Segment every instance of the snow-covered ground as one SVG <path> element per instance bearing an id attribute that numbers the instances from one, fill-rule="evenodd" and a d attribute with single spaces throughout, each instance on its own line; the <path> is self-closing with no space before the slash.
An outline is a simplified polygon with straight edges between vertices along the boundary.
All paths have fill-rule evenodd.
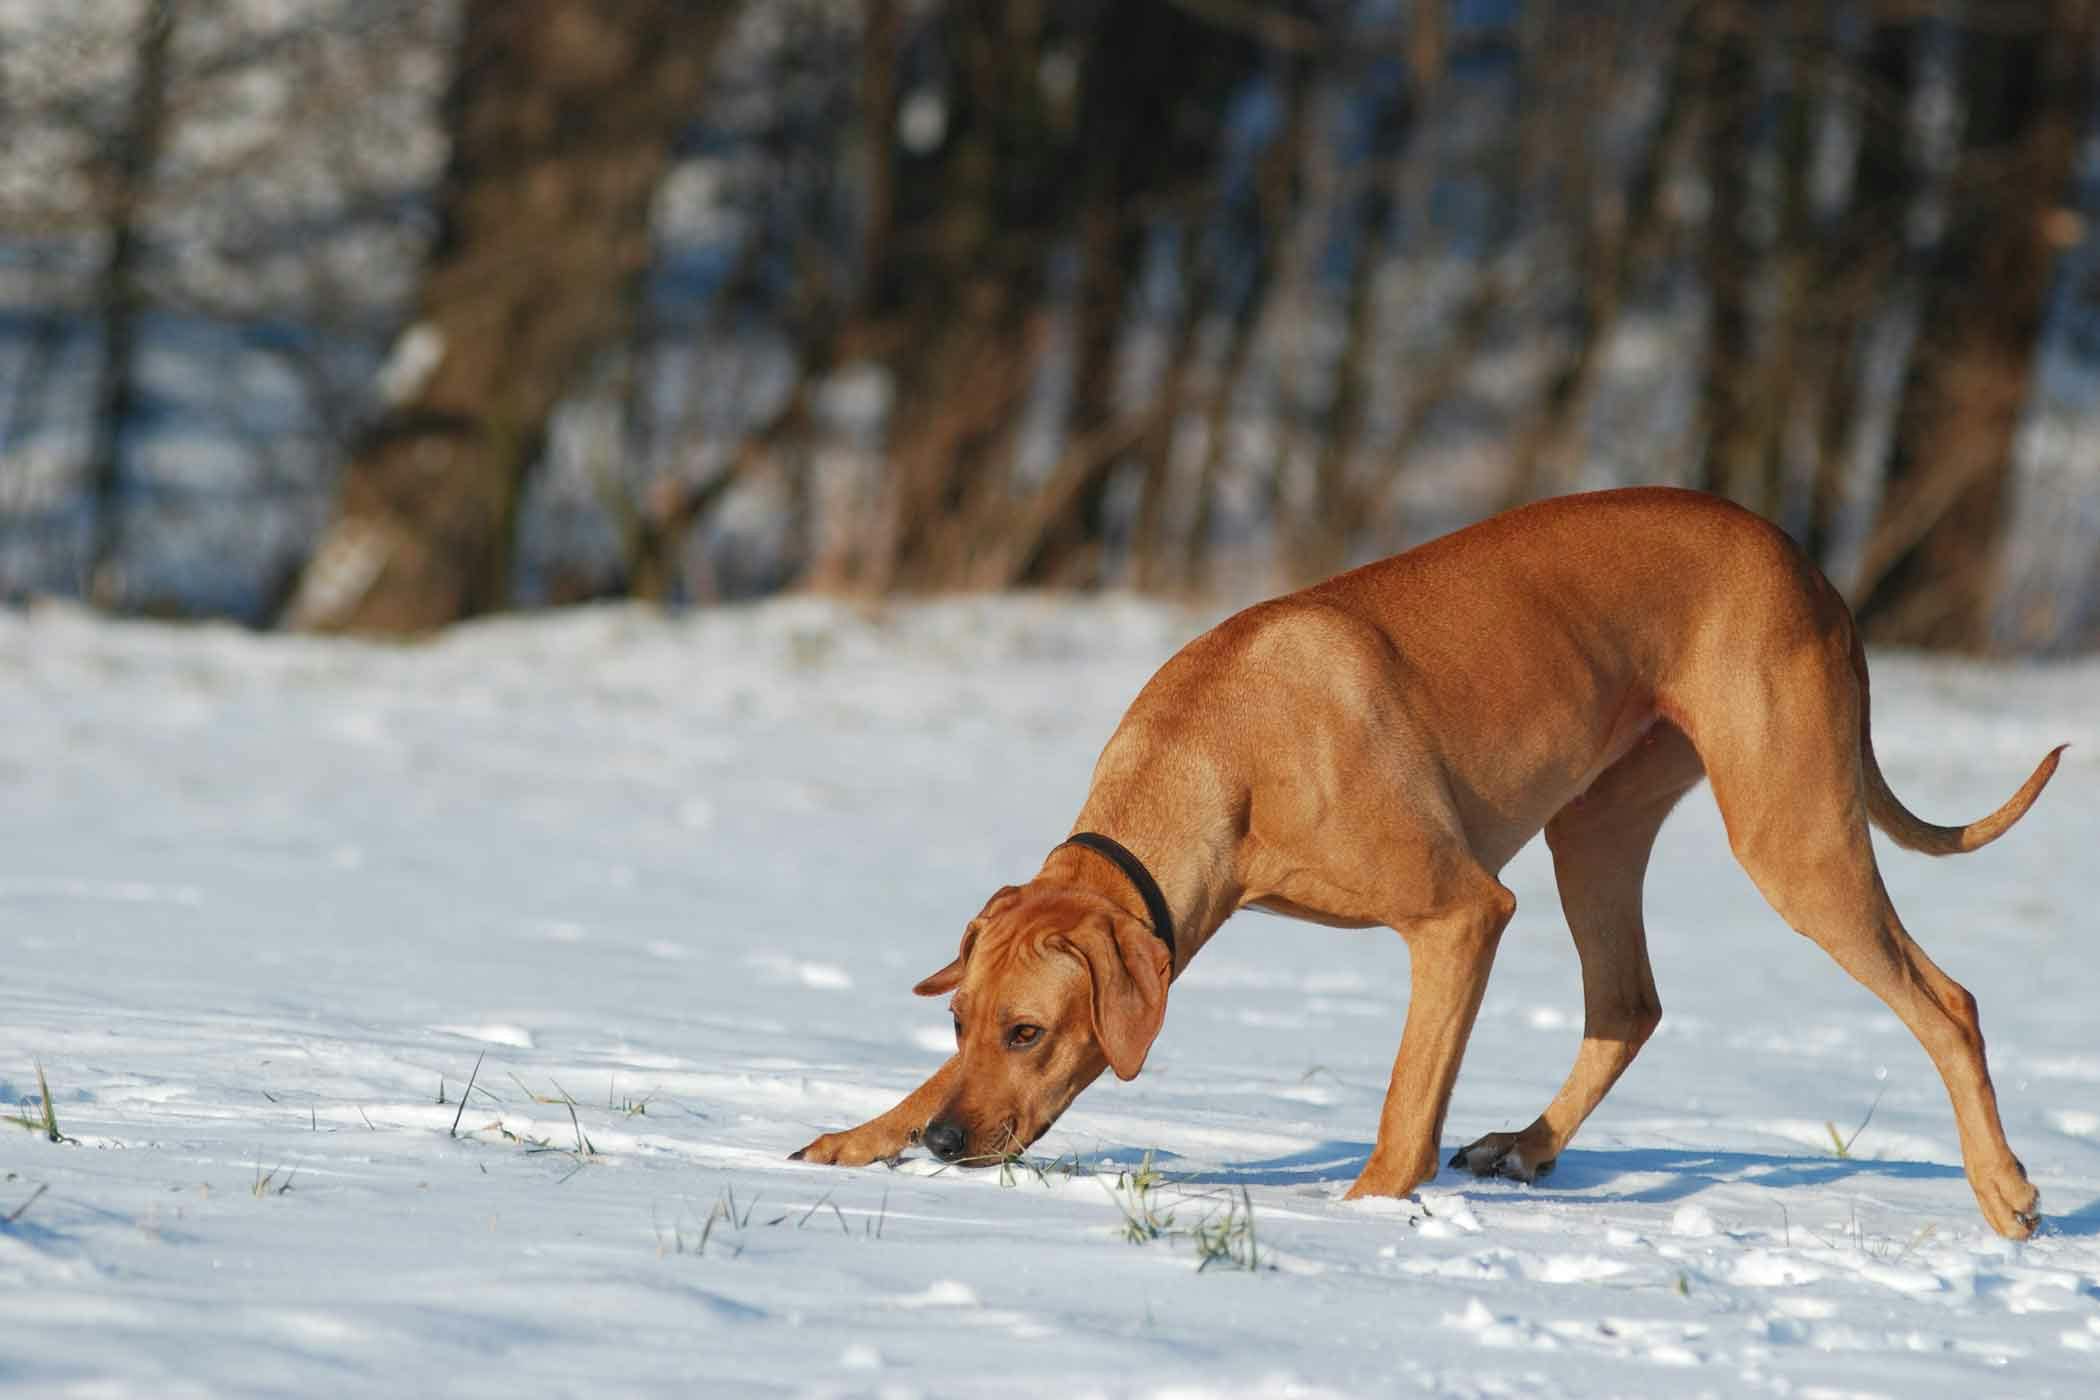
<path id="1" fill-rule="evenodd" d="M 814 1168 L 782 1159 L 814 1134 L 879 1112 L 938 1064 L 950 1039 L 943 1007 L 909 996 L 993 887 L 1026 876 L 1071 820 L 1096 751 L 1136 686 L 1204 618 L 1146 604 L 1017 599 L 954 602 L 873 614 L 802 600 L 667 621 L 625 608 L 483 624 L 409 650 L 104 623 L 62 608 L 0 615 L 0 1101 L 37 1119 L 41 1064 L 65 1142 L 0 1130 L 0 1387 L 34 1394 L 804 1394 L 2095 1395 L 2100 1384 L 2100 665 L 1995 669 L 1877 658 L 1875 737 L 1894 787 L 1926 816 L 1966 820 L 1997 804 L 2052 742 L 2078 744 L 2029 821 L 1989 852 L 1938 862 L 1890 852 L 1886 877 L 1919 940 L 1980 998 L 2009 1136 L 2044 1193 L 2045 1231 L 2023 1246 L 1989 1234 L 1960 1173 L 1950 1106 L 1923 1053 L 1884 1009 L 1769 913 L 1731 862 L 1710 799 L 1695 796 L 1666 830 L 1649 888 L 1664 1028 L 1549 1179 L 1535 1188 L 1443 1176 L 1411 1202 L 1340 1203 L 1367 1150 L 1406 1004 L 1406 951 L 1398 938 L 1242 916 L 1175 987 L 1165 1030 L 1141 1079 L 1097 1084 L 1016 1172 Z M 1528 1121 L 1558 1085 L 1579 1040 L 1578 975 L 1542 853 L 1531 849 L 1505 875 L 1521 901 L 1454 1101 L 1446 1147 Z M 1221 1223 L 1244 1187 L 1260 1269 L 1199 1268 L 1190 1226 Z M 1148 1200 L 1175 1222 L 1166 1238 L 1128 1243 L 1117 1180 L 1150 1153 L 1165 1178 Z"/>

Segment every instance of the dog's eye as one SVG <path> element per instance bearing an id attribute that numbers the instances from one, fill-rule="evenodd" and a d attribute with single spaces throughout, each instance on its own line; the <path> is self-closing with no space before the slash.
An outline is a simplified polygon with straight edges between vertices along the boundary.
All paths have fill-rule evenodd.
<path id="1" fill-rule="evenodd" d="M 1035 1025 L 1023 1023 L 1010 1028 L 1006 1042 L 1009 1049 L 1021 1049 L 1033 1044 L 1042 1036 L 1042 1028 Z"/>

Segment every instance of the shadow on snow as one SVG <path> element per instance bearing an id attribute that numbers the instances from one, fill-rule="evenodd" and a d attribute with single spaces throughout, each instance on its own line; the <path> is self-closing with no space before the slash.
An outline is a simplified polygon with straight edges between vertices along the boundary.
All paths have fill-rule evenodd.
<path id="1" fill-rule="evenodd" d="M 1600 1198 L 1635 1204 L 1664 1204 L 1687 1198 L 1718 1184 L 1750 1183 L 1777 1188 L 1826 1186 L 1856 1177 L 1904 1180 L 1961 1180 L 1964 1174 L 1957 1165 L 1894 1160 L 1661 1148 L 1610 1150 L 1571 1150 L 1562 1154 L 1552 1171 L 1531 1187 L 1483 1181 L 1455 1168 L 1443 1168 L 1431 1186 L 1486 1189 L 1502 1196 L 1515 1189 L 1536 1200 L 1597 1202 Z M 1188 1160 L 1162 1149 L 1150 1149 L 1153 1162 L 1178 1184 L 1238 1186 L 1332 1185 L 1353 1181 L 1369 1157 L 1369 1143 L 1332 1141 L 1285 1156 L 1213 1165 L 1180 1165 Z M 1103 1148 L 1079 1158 L 1080 1164 L 1097 1169 L 1127 1167 L 1143 1159 L 1147 1148 Z M 2051 1220 L 2062 1234 L 2100 1234 L 2100 1200 L 2073 1214 Z"/>

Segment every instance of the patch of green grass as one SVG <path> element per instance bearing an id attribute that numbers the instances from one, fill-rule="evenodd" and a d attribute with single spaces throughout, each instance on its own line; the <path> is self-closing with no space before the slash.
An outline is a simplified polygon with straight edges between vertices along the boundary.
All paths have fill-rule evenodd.
<path id="1" fill-rule="evenodd" d="M 1835 1252 L 1848 1246 L 1864 1257 L 1886 1265 L 1899 1265 L 1936 1236 L 1936 1226 L 1930 1222 L 1923 1224 L 1905 1241 L 1892 1236 L 1868 1233 L 1860 1217 L 1855 1203 L 1845 1227 L 1835 1241 L 1813 1230 L 1806 1231 L 1825 1248 Z"/>
<path id="2" fill-rule="evenodd" d="M 459 1123 L 468 1099 L 471 1095 L 480 1068 L 486 1052 L 479 1054 L 465 1090 L 462 1094 L 448 1135 L 457 1137 Z M 441 1080 L 439 1103 L 443 1103 L 443 1085 Z"/>
<path id="3" fill-rule="evenodd" d="M 1195 1249 L 1199 1273 L 1217 1264 L 1251 1273 L 1261 1267 L 1252 1198 L 1244 1187 L 1234 1193 L 1183 1193 L 1170 1202 L 1164 1192 L 1170 1181 L 1157 1168 L 1149 1151 L 1135 1171 L 1119 1173 L 1112 1188 L 1104 1179 L 1103 1185 L 1122 1216 L 1121 1234 L 1127 1242 L 1140 1245 L 1156 1240 L 1188 1239 Z M 1194 1225 L 1177 1226 L 1177 1213 L 1194 1203 L 1208 1203 Z"/>
<path id="4" fill-rule="evenodd" d="M 290 1190 L 295 1169 L 289 1170 L 281 1166 L 266 1172 L 262 1169 L 259 1160 L 256 1164 L 256 1174 L 251 1187 L 251 1194 L 258 1199 L 287 1194 Z"/>
<path id="5" fill-rule="evenodd" d="M 614 1091 L 614 1080 L 609 1077 L 606 1108 L 608 1112 L 616 1112 L 628 1117 L 645 1116 L 653 1096 L 646 1096 L 638 1100 L 622 1097 L 616 1099 Z"/>
<path id="6" fill-rule="evenodd" d="M 1841 1136 L 1833 1120 L 1826 1120 L 1826 1129 L 1831 1139 L 1835 1155 L 1841 1159 L 1851 1159 L 1851 1148 L 1868 1126 L 1888 1086 L 1885 1080 L 1859 1124 L 1849 1137 Z"/>
<path id="7" fill-rule="evenodd" d="M 1114 1187 L 1103 1186 L 1123 1217 L 1122 1235 L 1129 1243 L 1140 1244 L 1171 1235 L 1175 1216 L 1160 1199 L 1159 1190 L 1166 1178 L 1155 1168 L 1153 1154 L 1148 1150 L 1136 1171 L 1118 1174 Z"/>
<path id="8" fill-rule="evenodd" d="M 533 1103 L 563 1106 L 570 1118 L 574 1137 L 573 1146 L 558 1145 L 550 1137 L 512 1131 L 500 1115 L 481 1128 L 468 1130 L 467 1137 L 493 1132 L 505 1141 L 521 1146 L 528 1154 L 553 1153 L 570 1157 L 576 1165 L 556 1183 L 564 1183 L 599 1156 L 598 1151 L 582 1128 L 576 1100 L 556 1083 L 554 1095 L 542 1094 L 529 1088 L 514 1073 L 512 1079 Z M 485 1058 L 485 1050 L 477 1059 L 459 1101 L 448 1135 L 458 1138 L 465 1109 L 477 1087 L 478 1075 Z M 483 1086 L 480 1090 L 484 1097 L 501 1106 L 504 1101 Z M 439 1101 L 444 1102 L 442 1082 Z"/>
<path id="9" fill-rule="evenodd" d="M 5 1120 L 40 1135 L 55 1144 L 71 1140 L 60 1129 L 44 1071 L 40 1063 L 35 1066 L 40 1108 L 35 1117 L 31 1116 L 26 1102 L 18 1106 L 19 1112 Z"/>
<path id="10" fill-rule="evenodd" d="M 552 1152 L 572 1157 L 577 1166 L 560 1179 L 565 1182 L 579 1170 L 598 1156 L 597 1150 L 581 1127 L 576 1101 L 555 1082 L 555 1096 L 542 1095 L 530 1089 L 513 1074 L 512 1078 L 534 1103 L 563 1106 L 571 1119 L 574 1143 L 571 1147 L 558 1146 L 546 1137 L 535 1138 L 510 1132 L 499 1120 L 494 1126 L 498 1132 L 508 1140 L 524 1145 L 529 1153 Z"/>
<path id="11" fill-rule="evenodd" d="M 529 1101 L 545 1105 L 573 1105 L 574 1100 L 556 1081 L 552 1081 L 555 1092 L 551 1095 L 541 1093 L 530 1088 L 516 1073 L 506 1071 L 508 1076 Z"/>
<path id="12" fill-rule="evenodd" d="M 582 1130 L 574 1101 L 565 1099 L 563 1102 L 571 1119 L 575 1140 L 573 1154 L 581 1160 L 597 1156 L 597 1150 L 588 1137 Z"/>
<path id="13" fill-rule="evenodd" d="M 1260 1267 L 1251 1197 L 1243 1185 L 1236 1203 L 1228 1195 L 1224 1211 L 1207 1216 L 1190 1231 L 1199 1260 L 1198 1273 L 1216 1264 L 1251 1273 Z"/>
<path id="14" fill-rule="evenodd" d="M 564 1183 L 597 1158 L 597 1151 L 581 1128 L 572 1105 L 569 1109 L 576 1140 L 573 1147 L 556 1144 L 551 1138 L 512 1131 L 500 1118 L 481 1131 L 493 1130 L 504 1140 L 523 1147 L 528 1155 L 551 1154 L 569 1157 L 575 1164 L 556 1184 Z"/>
<path id="15" fill-rule="evenodd" d="M 1046 1163 L 1041 1161 L 1022 1157 L 1014 1159 L 1018 1164 L 1027 1168 L 1035 1177 L 1039 1185 L 1048 1187 L 1050 1177 L 1054 1174 L 1061 1175 L 1067 1183 L 1076 1176 L 1091 1175 L 1084 1167 L 1075 1152 L 1068 1158 L 1062 1154 Z"/>
<path id="16" fill-rule="evenodd" d="M 717 1250 L 726 1247 L 732 1259 L 740 1255 L 746 1245 L 745 1234 L 750 1229 L 760 1197 L 755 1197 L 740 1209 L 732 1185 L 725 1185 L 705 1217 L 692 1226 L 673 1221 L 667 1234 L 660 1220 L 656 1226 L 658 1253 L 705 1255 L 711 1241 L 717 1241 Z M 761 1228 L 775 1228 L 794 1220 L 796 1229 L 803 1229 L 827 1206 L 846 1238 L 855 1237 L 843 1211 L 834 1201 L 828 1191 L 800 1214 L 787 1209 L 759 1222 Z M 878 1213 L 864 1221 L 861 1239 L 881 1240 L 886 1223 L 888 1190 L 884 1191 Z"/>

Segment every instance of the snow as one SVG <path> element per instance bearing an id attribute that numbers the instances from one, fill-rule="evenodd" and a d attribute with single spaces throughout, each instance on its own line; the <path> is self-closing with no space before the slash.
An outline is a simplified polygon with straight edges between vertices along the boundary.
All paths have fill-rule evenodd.
<path id="1" fill-rule="evenodd" d="M 1401 941 L 1251 916 L 1232 923 L 1175 988 L 1164 1033 L 1138 1081 L 1097 1084 L 1016 1171 L 825 1169 L 782 1160 L 812 1136 L 888 1108 L 945 1053 L 946 1010 L 907 989 L 952 956 L 964 920 L 1064 834 L 1109 726 L 1150 670 L 1207 619 L 1148 603 L 1014 598 L 874 610 L 800 599 L 666 620 L 628 607 L 490 622 L 405 649 L 105 622 L 62 607 L 0 615 L 0 1103 L 38 1118 L 40 1065 L 65 1142 L 0 1130 L 0 1388 L 138 1396 L 285 1394 L 1334 1395 L 2092 1395 L 2100 1371 L 2100 940 L 2098 664 L 2006 668 L 1878 656 L 1874 735 L 1895 789 L 1927 817 L 1968 820 L 2000 802 L 2051 743 L 2077 745 L 2031 817 L 1993 849 L 1939 862 L 1888 851 L 1885 875 L 1914 933 L 1980 1000 L 2008 1134 L 2043 1193 L 2045 1231 L 2017 1246 L 1988 1232 L 1960 1173 L 1951 1110 L 1924 1054 L 1886 1011 L 1768 911 L 1730 860 L 1710 799 L 1695 796 L 1666 829 L 1649 885 L 1663 1028 L 1551 1175 L 1533 1187 L 1443 1174 L 1410 1201 L 1341 1202 L 1368 1148 L 1407 1000 Z M 1452 1108 L 1444 1149 L 1529 1120 L 1559 1084 L 1580 1037 L 1580 985 L 1543 856 L 1530 849 L 1505 874 L 1520 901 Z M 1188 1232 L 1245 1195 L 1253 1210 L 1258 1271 L 1200 1264 Z M 1128 1178 L 1151 1153 L 1173 1234 L 1127 1243 Z"/>

